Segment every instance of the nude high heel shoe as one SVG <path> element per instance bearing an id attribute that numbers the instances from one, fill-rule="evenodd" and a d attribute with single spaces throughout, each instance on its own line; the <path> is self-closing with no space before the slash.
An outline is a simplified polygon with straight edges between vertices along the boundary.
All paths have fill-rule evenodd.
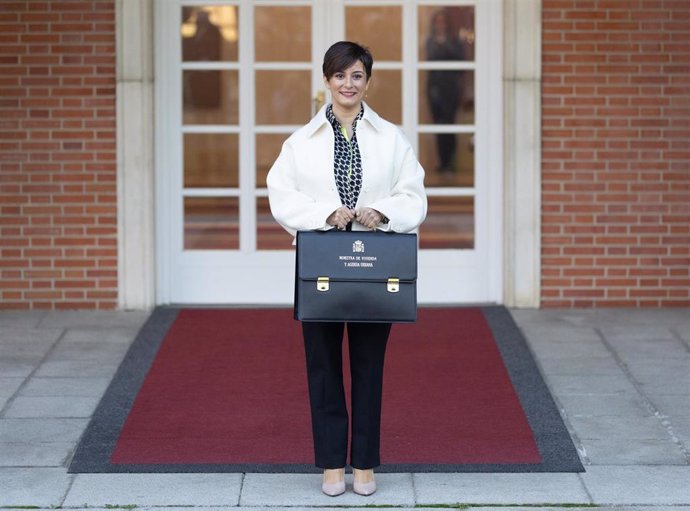
<path id="1" fill-rule="evenodd" d="M 324 470 L 324 479 L 322 485 L 322 492 L 327 495 L 333 497 L 343 494 L 345 491 L 344 468 L 340 469 L 330 469 L 333 470 L 338 470 L 340 473 L 340 479 L 336 482 L 326 482 L 326 470 Z"/>
<path id="2" fill-rule="evenodd" d="M 355 479 L 353 485 L 353 489 L 356 494 L 364 496 L 371 496 L 377 489 L 374 477 L 373 469 L 363 470 L 353 469 L 353 473 L 355 474 Z M 359 482 L 357 478 L 366 480 L 368 482 Z"/>

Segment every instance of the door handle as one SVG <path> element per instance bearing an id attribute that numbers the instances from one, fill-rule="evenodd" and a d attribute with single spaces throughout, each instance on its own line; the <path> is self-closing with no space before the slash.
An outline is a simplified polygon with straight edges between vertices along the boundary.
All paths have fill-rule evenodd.
<path id="1" fill-rule="evenodd" d="M 325 103 L 325 91 L 321 90 L 319 90 L 315 95 L 312 100 L 313 106 L 314 112 L 313 110 L 313 115 L 314 115 L 322 108 Z"/>

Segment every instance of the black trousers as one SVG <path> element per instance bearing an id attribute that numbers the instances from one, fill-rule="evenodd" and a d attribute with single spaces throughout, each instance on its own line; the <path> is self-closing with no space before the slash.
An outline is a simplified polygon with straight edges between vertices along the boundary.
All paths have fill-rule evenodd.
<path id="1" fill-rule="evenodd" d="M 346 467 L 347 461 L 349 420 L 343 381 L 342 345 L 345 323 L 303 322 L 303 328 L 316 467 L 331 469 Z M 351 399 L 352 431 L 350 449 L 350 466 L 359 469 L 369 469 L 380 465 L 380 430 L 384 359 L 391 323 L 347 323 L 351 379 Z"/>

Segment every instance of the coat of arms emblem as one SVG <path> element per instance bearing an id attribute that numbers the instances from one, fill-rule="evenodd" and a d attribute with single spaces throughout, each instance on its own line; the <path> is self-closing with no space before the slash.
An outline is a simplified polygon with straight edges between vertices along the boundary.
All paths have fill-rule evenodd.
<path id="1" fill-rule="evenodd" d="M 353 243 L 353 252 L 357 253 L 357 252 L 361 253 L 365 251 L 364 242 L 360 240 L 358 240 Z"/>

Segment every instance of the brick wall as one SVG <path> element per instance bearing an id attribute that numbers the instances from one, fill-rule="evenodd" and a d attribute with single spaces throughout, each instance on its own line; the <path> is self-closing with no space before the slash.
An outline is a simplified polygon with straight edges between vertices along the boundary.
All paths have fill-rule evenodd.
<path id="1" fill-rule="evenodd" d="M 544 306 L 633 306 L 690 305 L 690 0 L 543 0 L 543 227 L 542 302 Z M 115 118 L 115 53 L 114 0 L 45 1 L 0 1 L 0 308 L 115 308 L 117 303 L 117 248 Z"/>
<path id="2" fill-rule="evenodd" d="M 690 0 L 543 0 L 543 119 L 542 304 L 546 306 L 690 306 Z"/>
<path id="3" fill-rule="evenodd" d="M 26 1 L 0 0 L 0 308 L 5 309 L 111 309 L 117 306 L 117 247 L 115 113 L 115 1 Z"/>

